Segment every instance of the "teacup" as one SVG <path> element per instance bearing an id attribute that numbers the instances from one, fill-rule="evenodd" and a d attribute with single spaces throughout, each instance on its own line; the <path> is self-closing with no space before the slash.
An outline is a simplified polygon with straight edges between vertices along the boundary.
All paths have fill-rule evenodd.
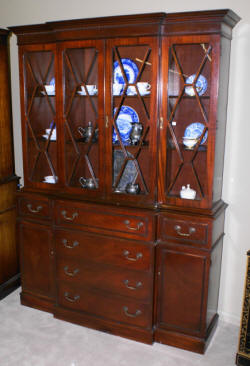
<path id="1" fill-rule="evenodd" d="M 98 90 L 96 86 L 97 85 L 86 85 L 87 90 L 89 94 L 89 95 L 93 95 L 97 94 Z M 81 86 L 81 88 L 82 94 L 86 95 L 86 91 L 84 87 L 85 86 Z"/>
<path id="2" fill-rule="evenodd" d="M 55 140 L 56 138 L 56 129 L 53 129 L 53 131 L 50 137 L 50 138 Z M 49 137 L 50 133 L 51 133 L 51 129 L 47 129 L 45 130 L 48 137 Z"/>
<path id="3" fill-rule="evenodd" d="M 57 182 L 57 177 L 55 177 L 52 175 L 50 176 L 45 176 L 44 178 L 44 182 L 47 183 L 53 183 L 53 184 Z"/>
<path id="4" fill-rule="evenodd" d="M 122 92 L 123 88 L 123 84 L 118 83 L 114 83 L 113 86 L 113 95 L 120 95 Z"/>
<path id="5" fill-rule="evenodd" d="M 199 138 L 183 137 L 183 144 L 189 149 L 191 149 L 196 145 L 199 140 Z"/>
<path id="6" fill-rule="evenodd" d="M 129 184 L 127 184 L 125 189 L 127 193 L 132 194 L 138 194 L 140 192 L 140 188 L 139 184 L 127 183 Z"/>
<path id="7" fill-rule="evenodd" d="M 54 95 L 55 93 L 55 85 L 44 85 L 46 92 L 48 95 Z"/>
<path id="8" fill-rule="evenodd" d="M 147 82 L 139 82 L 138 81 L 137 86 L 141 95 L 145 95 L 150 93 L 151 85 Z"/>

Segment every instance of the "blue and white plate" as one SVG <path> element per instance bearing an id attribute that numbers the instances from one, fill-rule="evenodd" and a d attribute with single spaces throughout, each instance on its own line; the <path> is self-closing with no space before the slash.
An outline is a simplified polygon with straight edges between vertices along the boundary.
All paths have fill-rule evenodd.
<path id="1" fill-rule="evenodd" d="M 129 139 L 132 128 L 132 123 L 137 122 L 139 122 L 139 118 L 137 113 L 136 112 L 132 107 L 127 106 L 123 105 L 125 106 L 121 106 L 120 111 L 116 120 L 116 123 L 123 143 L 127 143 Z M 116 132 L 114 128 L 113 130 L 112 141 L 114 143 L 118 142 L 118 137 Z M 115 108 L 114 111 L 114 115 L 115 115 L 117 108 Z"/>
<path id="2" fill-rule="evenodd" d="M 130 59 L 126 58 L 122 58 L 121 60 L 123 67 L 125 73 L 127 78 L 128 83 L 134 83 L 138 74 L 139 71 L 137 65 Z M 118 61 L 115 61 L 113 67 L 114 76 L 113 74 L 114 80 L 112 80 L 116 83 L 122 84 L 126 84 L 125 83 L 121 69 L 119 64 Z"/>
<path id="3" fill-rule="evenodd" d="M 191 124 L 185 129 L 184 136 L 185 137 L 192 138 L 196 139 L 200 137 L 202 134 L 205 127 L 205 125 L 199 122 L 196 122 Z M 201 144 L 204 144 L 206 142 L 207 138 L 208 132 L 206 131 L 204 136 L 201 142 Z"/>
<path id="4" fill-rule="evenodd" d="M 206 92 L 207 88 L 207 82 L 206 78 L 202 75 L 199 75 L 199 76 L 196 82 L 196 89 L 199 96 L 203 95 Z M 195 92 L 193 86 L 188 86 L 186 87 L 185 88 L 185 93 L 189 95 L 190 96 L 194 96 L 195 94 Z M 194 82 L 196 75 L 197 74 L 193 74 L 186 79 L 186 84 L 191 84 Z"/>

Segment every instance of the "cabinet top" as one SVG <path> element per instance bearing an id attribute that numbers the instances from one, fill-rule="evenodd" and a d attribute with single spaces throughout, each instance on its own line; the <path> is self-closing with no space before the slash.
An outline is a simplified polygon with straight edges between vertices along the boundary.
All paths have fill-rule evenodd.
<path id="1" fill-rule="evenodd" d="M 182 35 L 191 34 L 219 34 L 231 38 L 232 29 L 241 18 L 231 10 L 227 9 L 200 11 L 193 12 L 171 13 L 167 14 L 163 12 L 159 13 L 137 14 L 131 15 L 104 17 L 47 22 L 40 24 L 17 26 L 8 27 L 9 29 L 17 35 L 19 45 L 70 40 L 98 38 L 108 38 L 136 36 Z"/>

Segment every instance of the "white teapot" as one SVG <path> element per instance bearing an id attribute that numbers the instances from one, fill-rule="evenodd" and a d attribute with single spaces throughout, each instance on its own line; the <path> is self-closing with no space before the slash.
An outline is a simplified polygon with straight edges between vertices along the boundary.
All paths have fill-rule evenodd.
<path id="1" fill-rule="evenodd" d="M 182 187 L 182 188 L 180 192 L 180 197 L 186 199 L 192 199 L 194 200 L 196 196 L 196 192 L 195 190 L 190 188 L 190 184 L 187 184 L 187 187 L 183 186 Z"/>

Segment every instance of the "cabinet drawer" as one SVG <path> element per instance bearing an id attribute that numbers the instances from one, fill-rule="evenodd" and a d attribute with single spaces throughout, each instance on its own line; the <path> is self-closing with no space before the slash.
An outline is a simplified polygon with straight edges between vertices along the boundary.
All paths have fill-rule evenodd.
<path id="1" fill-rule="evenodd" d="M 152 284 L 153 275 L 151 272 L 133 271 L 117 267 L 89 264 L 67 259 L 59 259 L 57 262 L 57 279 L 60 281 L 68 282 L 69 284 L 91 288 L 100 289 L 112 293 L 130 297 L 136 299 L 142 300 L 144 302 L 151 302 Z"/>
<path id="2" fill-rule="evenodd" d="M 50 219 L 51 217 L 51 213 L 49 201 L 47 198 L 42 199 L 30 197 L 19 197 L 18 201 L 18 205 L 19 215 L 22 216 L 30 216 L 39 218 Z"/>
<path id="3" fill-rule="evenodd" d="M 96 205 L 78 204 L 79 203 L 71 204 L 68 202 L 58 201 L 55 206 L 56 220 L 57 225 L 71 225 L 85 231 L 104 233 L 108 233 L 114 236 L 119 236 L 141 240 L 153 240 L 153 230 L 154 218 L 153 214 L 137 211 L 106 207 Z"/>
<path id="4" fill-rule="evenodd" d="M 60 283 L 58 287 L 58 302 L 61 306 L 75 310 L 80 310 L 95 316 L 99 316 L 103 318 L 146 328 L 150 328 L 152 325 L 152 306 L 126 298 L 111 296 L 92 291 L 88 291 L 82 288 L 73 288 L 69 285 L 65 283 Z"/>
<path id="5" fill-rule="evenodd" d="M 180 240 L 189 243 L 204 245 L 208 244 L 208 230 L 209 226 L 208 222 L 195 222 L 189 218 L 179 219 L 162 215 L 159 215 L 159 237 L 161 241 Z"/>
<path id="6" fill-rule="evenodd" d="M 109 237 L 102 237 L 97 235 L 93 235 L 81 232 L 65 230 L 56 230 L 56 250 L 58 257 L 65 258 L 77 259 L 88 262 L 89 261 L 96 263 L 115 265 L 127 268 L 139 270 L 150 270 L 152 267 L 154 259 L 154 248 L 153 244 L 146 244 Z"/>

